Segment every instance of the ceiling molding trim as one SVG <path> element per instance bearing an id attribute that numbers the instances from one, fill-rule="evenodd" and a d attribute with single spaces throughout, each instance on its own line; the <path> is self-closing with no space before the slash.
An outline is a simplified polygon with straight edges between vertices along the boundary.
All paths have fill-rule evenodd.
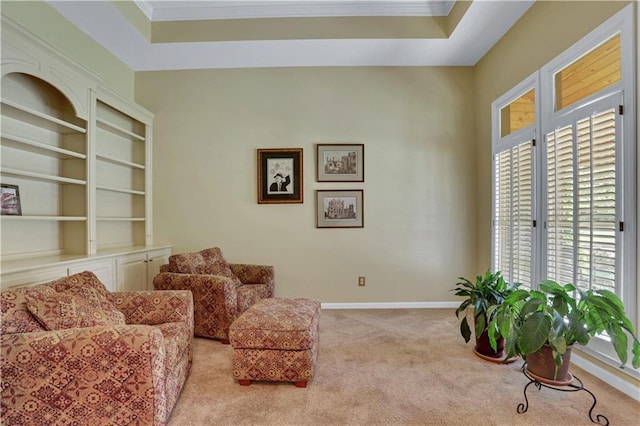
<path id="1" fill-rule="evenodd" d="M 272 40 L 176 43 L 149 43 L 117 9 L 111 2 L 84 2 L 48 1 L 51 6 L 135 71 L 243 68 L 311 67 L 334 66 L 474 66 L 487 52 L 533 4 L 533 0 L 501 2 L 474 1 L 449 39 L 332 39 L 310 40 Z"/>
<path id="2" fill-rule="evenodd" d="M 59 0 L 46 2 L 82 31 L 101 45 L 134 71 L 137 71 L 140 64 L 145 62 L 150 52 L 149 48 L 151 44 L 119 10 L 109 1 L 86 2 L 88 1 L 74 2 Z"/>
<path id="3" fill-rule="evenodd" d="M 147 18 L 151 21 L 153 20 L 153 9 L 154 9 L 150 1 L 146 0 L 134 0 L 135 5 L 140 9 Z"/>
<path id="4" fill-rule="evenodd" d="M 143 0 L 135 2 L 140 7 L 151 8 L 151 14 L 144 13 L 154 22 L 163 21 L 179 21 L 217 19 L 236 19 L 290 17 L 326 17 L 349 16 L 447 16 L 455 4 L 455 0 L 352 0 L 348 1 L 324 0 L 288 0 L 246 1 L 242 0 L 230 1 L 170 1 Z"/>

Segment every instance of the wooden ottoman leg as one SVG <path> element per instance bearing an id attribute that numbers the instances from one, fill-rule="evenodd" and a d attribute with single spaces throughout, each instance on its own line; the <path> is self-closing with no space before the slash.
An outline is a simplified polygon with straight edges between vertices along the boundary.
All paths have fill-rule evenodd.
<path id="1" fill-rule="evenodd" d="M 306 388 L 307 386 L 307 381 L 296 381 L 295 383 L 295 387 L 302 388 Z"/>
<path id="2" fill-rule="evenodd" d="M 252 381 L 253 380 L 249 380 L 241 379 L 240 378 L 239 383 L 242 386 L 247 386 L 251 385 Z"/>

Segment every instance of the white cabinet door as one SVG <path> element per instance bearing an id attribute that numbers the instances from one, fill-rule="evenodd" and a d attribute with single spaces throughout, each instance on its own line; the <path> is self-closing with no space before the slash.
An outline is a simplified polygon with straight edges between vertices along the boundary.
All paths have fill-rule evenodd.
<path id="1" fill-rule="evenodd" d="M 119 257 L 116 258 L 117 287 L 116 291 L 135 291 L 146 290 L 147 253 L 142 252 Z"/>
<path id="2" fill-rule="evenodd" d="M 68 275 L 71 275 L 85 271 L 92 271 L 110 292 L 116 291 L 114 264 L 113 258 L 108 258 L 94 261 L 78 263 L 68 268 Z"/>
<path id="3" fill-rule="evenodd" d="M 171 254 L 171 248 L 160 248 L 116 257 L 117 291 L 130 291 L 153 290 L 153 279 L 159 272 L 161 265 L 168 263 L 168 259 Z"/>
<path id="4" fill-rule="evenodd" d="M 171 254 L 171 249 L 162 249 L 160 250 L 156 250 L 148 253 L 147 272 L 147 290 L 154 290 L 153 284 L 153 280 L 157 274 L 159 274 L 161 265 L 168 263 L 168 259 Z"/>

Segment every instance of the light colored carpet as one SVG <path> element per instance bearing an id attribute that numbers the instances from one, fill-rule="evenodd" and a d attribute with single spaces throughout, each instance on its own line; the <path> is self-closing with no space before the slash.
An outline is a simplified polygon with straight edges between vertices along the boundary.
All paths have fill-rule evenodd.
<path id="1" fill-rule="evenodd" d="M 171 415 L 169 426 L 203 425 L 591 425 L 588 414 L 593 399 L 585 392 L 562 392 L 530 386 L 528 390 L 529 408 L 526 413 L 518 414 L 515 407 L 524 400 L 523 390 L 528 381 L 521 372 L 521 360 L 509 365 L 495 364 L 482 360 L 473 354 L 471 343 L 465 345 L 459 334 L 457 321 L 453 309 L 404 309 L 400 310 L 323 310 L 320 324 L 320 345 L 316 375 L 306 388 L 295 388 L 293 384 L 260 382 L 244 387 L 237 384 L 231 373 L 232 348 L 212 340 L 196 338 L 193 370 Z M 577 367 L 572 367 L 571 372 L 582 379 L 586 387 L 599 399 L 593 413 L 607 416 L 612 426 L 640 425 L 640 404 Z"/>

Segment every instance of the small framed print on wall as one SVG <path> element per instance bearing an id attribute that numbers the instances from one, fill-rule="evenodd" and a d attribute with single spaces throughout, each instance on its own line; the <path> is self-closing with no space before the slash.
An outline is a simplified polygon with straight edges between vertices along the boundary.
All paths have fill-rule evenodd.
<path id="1" fill-rule="evenodd" d="M 1 206 L 0 210 L 2 215 L 21 215 L 21 205 L 19 191 L 19 187 L 16 185 L 5 184 L 1 184 L 0 193 Z"/>
<path id="2" fill-rule="evenodd" d="M 258 204 L 281 203 L 303 203 L 303 152 L 302 148 L 294 148 L 290 149 L 258 149 L 257 154 L 258 186 Z"/>
<path id="3" fill-rule="evenodd" d="M 363 228 L 363 190 L 318 190 L 316 193 L 316 207 L 317 211 L 316 216 L 317 221 L 316 228 Z"/>
<path id="4" fill-rule="evenodd" d="M 317 144 L 316 151 L 317 166 L 316 169 L 318 182 L 364 182 L 364 144 Z"/>

